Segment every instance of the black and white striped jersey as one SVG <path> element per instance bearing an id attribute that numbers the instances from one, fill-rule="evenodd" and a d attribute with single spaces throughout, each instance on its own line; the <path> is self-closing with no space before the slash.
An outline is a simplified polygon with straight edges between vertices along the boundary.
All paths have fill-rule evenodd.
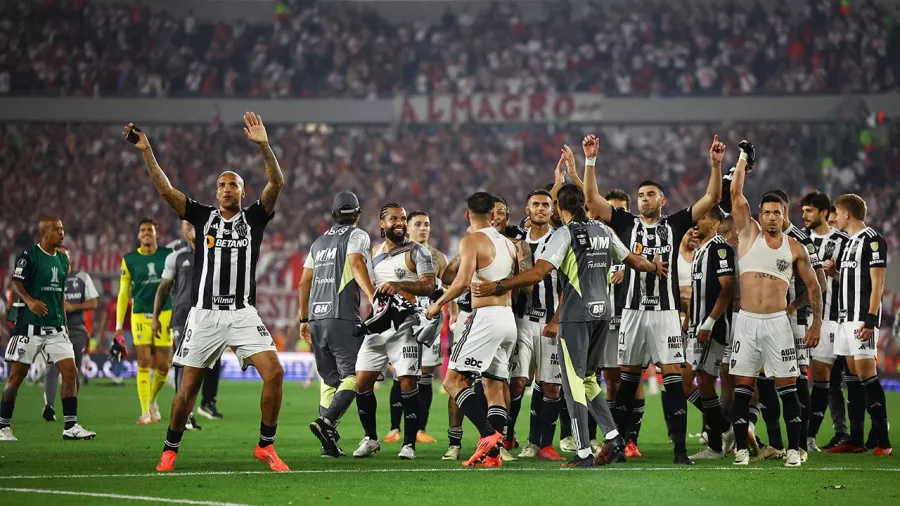
<path id="1" fill-rule="evenodd" d="M 255 272 L 265 227 L 275 214 L 267 213 L 260 200 L 245 208 L 229 219 L 222 217 L 218 209 L 187 199 L 184 219 L 196 226 L 192 297 L 193 306 L 200 309 L 223 310 L 235 310 L 255 306 L 256 291 Z"/>
<path id="2" fill-rule="evenodd" d="M 735 277 L 736 273 L 735 265 L 736 263 L 735 252 L 722 236 L 716 235 L 696 250 L 691 267 L 692 292 L 690 310 L 691 314 L 690 323 L 692 329 L 695 333 L 698 328 L 710 315 L 721 292 L 722 288 L 720 277 L 727 276 Z M 725 345 L 732 317 L 732 301 L 713 327 L 712 338 Z"/>
<path id="3" fill-rule="evenodd" d="M 622 209 L 613 209 L 610 226 L 632 252 L 652 260 L 656 254 L 660 255 L 662 261 L 668 262 L 669 276 L 661 280 L 654 273 L 638 272 L 627 266 L 624 284 L 626 292 L 625 308 L 639 310 L 680 310 L 680 297 L 678 283 L 678 266 L 677 257 L 682 238 L 694 225 L 691 208 L 689 207 L 672 215 L 662 216 L 658 222 L 649 225 L 644 223 L 640 217 Z"/>
<path id="4" fill-rule="evenodd" d="M 822 268 L 822 263 L 818 256 L 816 247 L 808 235 L 801 229 L 795 225 L 791 224 L 787 231 L 784 234 L 798 241 L 806 250 L 809 255 L 811 266 L 815 269 Z M 794 272 L 789 287 L 787 295 L 787 302 L 789 303 L 807 291 L 807 288 L 801 277 Z M 796 320 L 797 325 L 807 325 L 810 309 L 804 308 L 796 312 Z"/>
<path id="5" fill-rule="evenodd" d="M 878 315 L 878 327 L 881 320 L 881 305 L 875 314 L 869 306 L 869 301 L 872 288 L 871 268 L 886 268 L 888 264 L 888 256 L 886 240 L 869 226 L 850 237 L 842 255 L 840 265 L 840 275 L 839 322 L 864 322 L 869 313 Z"/>
<path id="6" fill-rule="evenodd" d="M 538 283 L 532 287 L 532 293 L 520 293 L 514 305 L 514 312 L 518 318 L 544 323 L 550 323 L 559 303 L 559 287 L 557 270 L 554 269 Z M 533 258 L 537 258 L 537 253 L 549 240 L 553 233 L 552 228 L 547 234 L 536 240 L 530 239 L 530 229 L 527 229 L 524 238 L 526 244 L 530 247 Z"/>
<path id="7" fill-rule="evenodd" d="M 818 257 L 823 263 L 828 260 L 833 261 L 838 271 L 844 248 L 849 240 L 848 235 L 832 227 L 826 235 L 819 235 L 809 230 L 809 235 L 817 250 Z M 826 286 L 823 291 L 823 320 L 837 322 L 839 318 L 839 281 L 831 277 L 826 277 Z"/>

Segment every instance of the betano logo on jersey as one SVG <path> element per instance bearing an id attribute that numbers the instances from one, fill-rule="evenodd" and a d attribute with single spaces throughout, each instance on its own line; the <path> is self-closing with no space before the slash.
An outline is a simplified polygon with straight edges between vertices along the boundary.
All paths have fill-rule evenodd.
<path id="1" fill-rule="evenodd" d="M 245 238 L 237 239 L 228 239 L 216 238 L 211 235 L 206 235 L 206 241 L 207 249 L 212 249 L 213 247 L 226 248 L 246 248 L 249 244 L 249 239 Z"/>
<path id="2" fill-rule="evenodd" d="M 644 254 L 650 256 L 658 254 L 663 255 L 670 253 L 672 249 L 670 245 L 666 245 L 658 247 L 645 247 L 641 242 L 635 242 L 633 248 L 633 252 L 638 255 Z"/>

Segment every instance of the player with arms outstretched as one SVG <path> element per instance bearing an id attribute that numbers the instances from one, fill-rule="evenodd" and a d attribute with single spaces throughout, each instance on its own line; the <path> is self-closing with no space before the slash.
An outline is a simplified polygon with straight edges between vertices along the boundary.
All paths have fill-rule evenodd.
<path id="1" fill-rule="evenodd" d="M 175 364 L 184 367 L 180 388 L 174 400 L 162 456 L 156 469 L 161 472 L 173 471 L 185 425 L 201 385 L 205 369 L 214 365 L 226 347 L 233 348 L 243 368 L 253 364 L 263 381 L 259 443 L 254 450 L 254 457 L 268 464 L 273 471 L 289 471 L 288 466 L 278 457 L 274 447 L 277 422 L 282 400 L 283 372 L 273 340 L 255 307 L 256 298 L 255 271 L 265 228 L 274 215 L 275 204 L 284 185 L 283 173 L 269 144 L 266 129 L 257 113 L 248 112 L 243 115 L 245 136 L 257 145 L 265 164 L 267 182 L 258 201 L 243 209 L 241 204 L 245 194 L 244 181 L 237 173 L 227 171 L 218 176 L 216 193 L 218 208 L 200 204 L 174 188 L 156 160 L 147 136 L 129 123 L 122 134 L 139 149 L 156 188 L 180 217 L 196 227 L 192 298 L 194 305 L 187 318 L 185 333 L 175 356 Z"/>

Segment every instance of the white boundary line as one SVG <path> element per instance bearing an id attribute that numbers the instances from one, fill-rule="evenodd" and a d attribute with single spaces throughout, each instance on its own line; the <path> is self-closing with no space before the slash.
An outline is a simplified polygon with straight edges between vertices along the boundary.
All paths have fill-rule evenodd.
<path id="1" fill-rule="evenodd" d="M 303 474 L 345 474 L 362 472 L 369 473 L 431 473 L 454 472 L 544 472 L 557 470 L 563 472 L 580 470 L 555 469 L 551 467 L 510 467 L 498 469 L 473 469 L 461 468 L 389 468 L 319 469 L 296 470 L 285 473 L 274 473 L 270 471 L 207 471 L 164 473 L 131 473 L 40 475 L 0 475 L 0 480 L 70 479 L 125 478 L 212 476 L 262 475 Z M 793 472 L 799 469 L 769 466 L 751 467 L 728 467 L 724 466 L 708 467 L 703 466 L 685 467 L 643 467 L 606 466 L 595 468 L 596 472 L 681 472 L 726 471 L 742 472 L 763 471 L 769 472 L 781 470 Z M 804 467 L 799 468 L 800 471 L 849 471 L 872 472 L 900 472 L 900 468 L 828 467 Z"/>
<path id="2" fill-rule="evenodd" d="M 91 497 L 115 499 L 139 501 L 171 503 L 211 506 L 249 506 L 244 504 L 194 500 L 159 497 L 129 495 L 87 492 L 44 489 L 20 488 L 14 488 L 0 487 L 0 492 L 11 492 L 31 494 L 39 494 L 62 495 Z"/>

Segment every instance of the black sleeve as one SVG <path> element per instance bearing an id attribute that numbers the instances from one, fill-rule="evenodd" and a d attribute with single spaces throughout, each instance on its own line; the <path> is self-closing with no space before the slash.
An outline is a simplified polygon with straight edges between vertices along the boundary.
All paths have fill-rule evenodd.
<path id="1" fill-rule="evenodd" d="M 731 181 L 734 169 L 733 167 L 730 172 L 722 179 L 722 196 L 718 205 L 725 214 L 730 214 L 732 210 L 731 195 L 730 193 Z"/>
<path id="2" fill-rule="evenodd" d="M 716 272 L 718 276 L 735 276 L 735 256 L 734 251 L 728 244 L 720 244 L 715 246 L 716 260 L 718 262 Z"/>
<path id="3" fill-rule="evenodd" d="M 17 280 L 25 284 L 29 282 L 33 273 L 33 263 L 27 251 L 23 251 L 17 256 L 14 270 L 12 275 L 12 279 Z"/>
<path id="4" fill-rule="evenodd" d="M 887 254 L 887 245 L 885 239 L 880 235 L 876 235 L 876 236 L 866 241 L 864 247 L 869 259 L 868 266 L 870 268 L 886 268 L 888 263 Z"/>
<path id="5" fill-rule="evenodd" d="M 187 198 L 186 201 L 184 216 L 180 216 L 183 220 L 187 221 L 198 228 L 198 234 L 208 219 L 210 214 L 215 209 L 209 206 L 201 204 L 191 198 Z"/>
<path id="6" fill-rule="evenodd" d="M 692 217 L 692 207 L 687 207 L 668 217 L 668 223 L 672 228 L 675 235 L 676 242 L 674 243 L 674 247 L 678 247 L 683 237 L 695 224 Z"/>
<path id="7" fill-rule="evenodd" d="M 631 228 L 634 226 L 634 215 L 628 211 L 620 208 L 613 208 L 612 215 L 609 225 L 627 247 L 631 248 L 630 239 Z"/>
<path id="8" fill-rule="evenodd" d="M 267 224 L 274 216 L 274 210 L 270 213 L 266 212 L 260 200 L 257 200 L 255 203 L 245 210 L 246 215 L 249 223 L 254 228 L 259 227 L 264 229 Z"/>
<path id="9" fill-rule="evenodd" d="M 809 254 L 811 266 L 815 269 L 819 269 L 823 268 L 823 264 L 821 260 L 818 255 L 818 252 L 812 240 L 807 237 L 803 238 L 798 238 L 798 240 L 803 246 L 807 251 L 808 255 Z"/>

